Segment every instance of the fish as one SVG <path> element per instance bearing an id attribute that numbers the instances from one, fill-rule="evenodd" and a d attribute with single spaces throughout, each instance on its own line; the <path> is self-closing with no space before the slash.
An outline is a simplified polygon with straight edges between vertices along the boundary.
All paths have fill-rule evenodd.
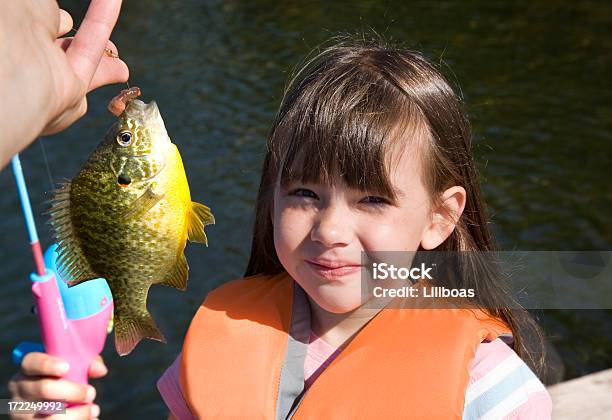
<path id="1" fill-rule="evenodd" d="M 105 278 L 112 292 L 114 304 L 115 349 L 120 356 L 128 355 L 143 338 L 167 342 L 147 308 L 147 296 L 150 287 L 156 283 L 186 291 L 189 267 L 184 252 L 187 241 L 209 245 L 204 227 L 215 223 L 211 209 L 205 205 L 191 200 L 190 190 L 179 150 L 169 137 L 156 102 L 146 103 L 136 98 L 140 93 L 139 88 L 122 91 L 109 105 L 109 110 L 118 118 L 72 180 L 59 184 L 50 202 L 50 221 L 58 247 L 57 252 L 58 271 L 70 288 L 94 278 Z"/>

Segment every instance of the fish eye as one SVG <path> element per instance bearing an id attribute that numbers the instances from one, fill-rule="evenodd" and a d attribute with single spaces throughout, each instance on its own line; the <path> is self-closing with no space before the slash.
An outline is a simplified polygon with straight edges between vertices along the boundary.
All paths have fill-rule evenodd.
<path id="1" fill-rule="evenodd" d="M 116 138 L 117 142 L 120 146 L 125 147 L 129 146 L 132 142 L 132 133 L 129 131 L 123 131 L 118 134 L 117 134 Z"/>

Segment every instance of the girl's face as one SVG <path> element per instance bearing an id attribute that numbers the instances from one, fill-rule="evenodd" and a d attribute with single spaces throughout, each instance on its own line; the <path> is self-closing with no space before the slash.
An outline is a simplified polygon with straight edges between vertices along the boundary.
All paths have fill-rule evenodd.
<path id="1" fill-rule="evenodd" d="M 397 196 L 394 205 L 388 197 L 381 197 L 350 188 L 338 179 L 332 186 L 294 182 L 284 188 L 277 184 L 275 191 L 273 217 L 275 248 L 280 261 L 289 274 L 295 279 L 317 305 L 329 312 L 342 313 L 351 311 L 361 306 L 361 253 L 365 251 L 416 251 L 430 228 L 430 200 L 421 179 L 420 160 L 406 150 L 395 165 L 391 166 L 390 177 Z"/>

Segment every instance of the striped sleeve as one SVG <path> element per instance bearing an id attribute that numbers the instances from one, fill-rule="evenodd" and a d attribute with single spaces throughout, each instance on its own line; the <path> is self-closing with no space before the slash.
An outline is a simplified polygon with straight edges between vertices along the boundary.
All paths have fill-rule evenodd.
<path id="1" fill-rule="evenodd" d="M 470 366 L 470 379 L 466 392 L 463 419 L 551 419 L 552 401 L 544 386 L 532 371 L 508 345 L 499 338 L 490 342 L 484 342 L 479 345 L 475 357 Z"/>
<path id="2" fill-rule="evenodd" d="M 179 377 L 180 373 L 180 353 L 173 363 L 164 373 L 159 379 L 157 383 L 157 387 L 159 392 L 170 411 L 178 420 L 190 420 L 195 419 L 183 397 L 183 394 L 180 385 L 180 381 Z"/>

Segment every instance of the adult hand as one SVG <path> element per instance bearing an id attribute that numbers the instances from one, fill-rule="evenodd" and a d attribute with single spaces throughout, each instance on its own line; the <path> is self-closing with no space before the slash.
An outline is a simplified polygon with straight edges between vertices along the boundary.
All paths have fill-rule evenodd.
<path id="1" fill-rule="evenodd" d="M 2 102 L 0 106 L 0 132 L 3 140 L 0 146 L 0 167 L 4 166 L 8 159 L 41 134 L 53 134 L 66 128 L 83 115 L 87 108 L 86 93 L 98 87 L 112 83 L 125 82 L 130 74 L 126 64 L 118 58 L 104 54 L 105 47 L 117 54 L 117 48 L 108 40 L 118 17 L 122 0 L 92 0 L 83 21 L 74 37 L 58 39 L 72 29 L 73 23 L 69 14 L 59 8 L 55 0 L 21 0 L 5 2 L 0 19 L 0 47 L 4 52 L 0 67 L 0 84 L 2 95 Z"/>
<path id="2" fill-rule="evenodd" d="M 100 411 L 100 407 L 93 403 L 96 393 L 94 386 L 76 383 L 58 378 L 67 372 L 67 363 L 61 359 L 39 352 L 27 353 L 22 362 L 21 370 L 13 376 L 8 385 L 12 400 L 18 401 L 25 400 L 61 400 L 72 403 L 79 403 L 81 404 L 67 409 L 65 414 L 58 414 L 48 418 L 52 419 L 83 419 L 98 418 Z M 88 374 L 90 378 L 98 378 L 107 374 L 107 369 L 101 357 L 97 357 L 92 363 L 89 368 Z M 18 419 L 40 418 L 35 414 L 19 415 L 15 414 L 11 418 Z"/>

